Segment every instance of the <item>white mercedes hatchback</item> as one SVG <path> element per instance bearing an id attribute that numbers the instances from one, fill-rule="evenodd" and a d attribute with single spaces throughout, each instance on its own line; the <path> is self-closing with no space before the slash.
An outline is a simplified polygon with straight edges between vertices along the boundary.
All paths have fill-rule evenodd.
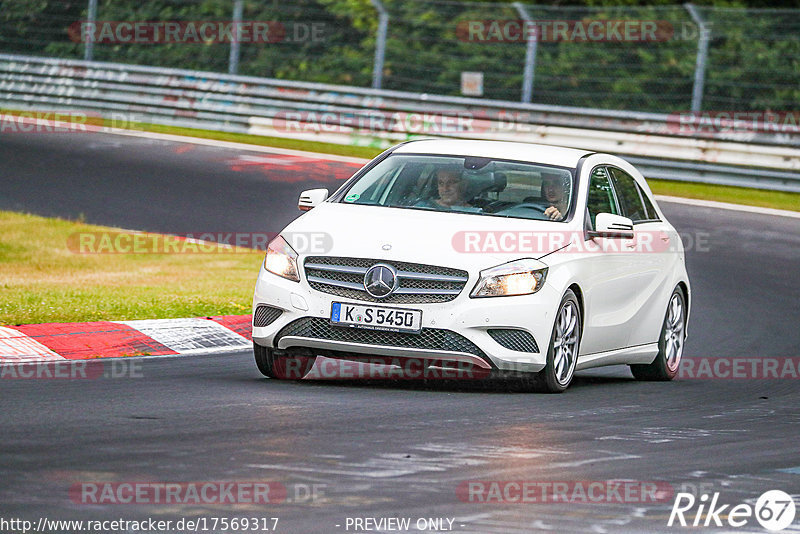
<path id="1" fill-rule="evenodd" d="M 382 358 L 390 364 L 414 359 L 434 368 L 471 367 L 496 374 L 521 376 L 537 391 L 562 392 L 569 386 L 577 369 L 626 363 L 638 379 L 669 380 L 677 374 L 687 330 L 690 290 L 681 238 L 663 215 L 642 175 L 622 158 L 581 150 L 520 143 L 458 140 L 421 140 L 398 145 L 372 160 L 329 197 L 326 189 L 304 191 L 298 203 L 302 214 L 270 242 L 256 285 L 253 304 L 253 336 L 256 365 L 267 377 L 299 379 L 309 373 L 318 355 L 347 360 Z"/>

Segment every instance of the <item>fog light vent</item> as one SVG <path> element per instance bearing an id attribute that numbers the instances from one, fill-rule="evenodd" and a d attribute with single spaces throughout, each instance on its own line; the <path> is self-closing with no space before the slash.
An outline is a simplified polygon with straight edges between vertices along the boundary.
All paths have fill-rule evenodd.
<path id="1" fill-rule="evenodd" d="M 535 353 L 539 352 L 538 346 L 534 338 L 529 332 L 518 329 L 489 329 L 488 334 L 499 344 L 508 349 L 520 352 Z"/>
<path id="2" fill-rule="evenodd" d="M 280 309 L 274 307 L 263 305 L 259 305 L 256 309 L 253 318 L 253 327 L 263 327 L 269 325 L 279 318 L 283 311 Z"/>

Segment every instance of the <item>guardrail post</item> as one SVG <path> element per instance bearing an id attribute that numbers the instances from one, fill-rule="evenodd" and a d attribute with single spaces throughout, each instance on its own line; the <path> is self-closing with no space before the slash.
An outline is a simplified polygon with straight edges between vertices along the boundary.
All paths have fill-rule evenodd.
<path id="1" fill-rule="evenodd" d="M 82 31 L 82 37 L 86 40 L 84 44 L 84 61 L 93 61 L 94 37 L 96 32 L 93 30 L 90 37 L 85 34 L 87 33 Z M 87 19 L 85 24 L 91 24 L 92 28 L 94 27 L 97 17 L 97 0 L 88 0 Z"/>
<path id="2" fill-rule="evenodd" d="M 518 1 L 513 4 L 521 18 L 525 23 L 526 28 L 532 28 L 533 34 L 527 37 L 526 52 L 524 69 L 521 101 L 525 103 L 530 103 L 532 98 L 532 93 L 536 62 L 536 58 L 539 34 L 538 30 L 524 5 Z M 527 35 L 527 31 L 523 31 L 523 35 Z"/>
<path id="3" fill-rule="evenodd" d="M 233 12 L 232 21 L 234 25 L 234 38 L 231 44 L 229 56 L 229 63 L 228 74 L 237 74 L 239 65 L 241 41 L 241 32 L 240 34 L 243 11 L 243 0 L 234 0 L 233 5 Z"/>
<path id="4" fill-rule="evenodd" d="M 699 39 L 694 78 L 694 82 L 691 107 L 692 113 L 697 113 L 701 110 L 704 88 L 704 81 L 710 37 L 711 30 L 701 16 L 694 5 L 687 2 L 684 6 L 699 28 Z"/>
<path id="5" fill-rule="evenodd" d="M 373 75 L 372 88 L 376 89 L 380 89 L 382 85 L 382 80 L 383 74 L 387 33 L 389 17 L 388 12 L 383 5 L 380 0 L 371 0 L 379 15 L 377 32 L 376 37 L 376 44 L 373 71 Z"/>

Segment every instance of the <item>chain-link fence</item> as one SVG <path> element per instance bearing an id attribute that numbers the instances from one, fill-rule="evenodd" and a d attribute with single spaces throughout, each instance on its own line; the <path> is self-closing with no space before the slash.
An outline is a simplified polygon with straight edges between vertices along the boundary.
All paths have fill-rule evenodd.
<path id="1" fill-rule="evenodd" d="M 671 6 L 579 7 L 428 0 L 147 0 L 6 0 L 0 2 L 0 51 L 192 69 L 446 95 L 466 95 L 493 99 L 590 108 L 668 112 L 688 110 L 794 111 L 800 96 L 800 10 L 747 9 Z"/>

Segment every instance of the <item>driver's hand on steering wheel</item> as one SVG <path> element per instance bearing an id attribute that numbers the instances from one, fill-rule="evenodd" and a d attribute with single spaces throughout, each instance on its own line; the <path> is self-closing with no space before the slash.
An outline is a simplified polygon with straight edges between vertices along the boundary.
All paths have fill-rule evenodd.
<path id="1" fill-rule="evenodd" d="M 552 220 L 561 219 L 562 215 L 558 209 L 554 206 L 550 206 L 544 211 L 544 215 L 549 217 Z"/>

